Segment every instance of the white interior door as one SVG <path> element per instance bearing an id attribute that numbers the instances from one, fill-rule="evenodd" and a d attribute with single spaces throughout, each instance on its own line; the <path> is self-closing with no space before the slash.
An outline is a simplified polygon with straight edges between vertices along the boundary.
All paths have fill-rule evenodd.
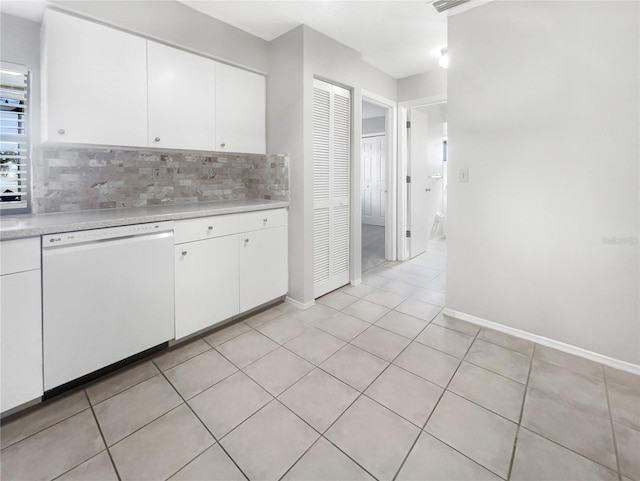
<path id="1" fill-rule="evenodd" d="M 385 154 L 386 152 L 386 140 L 385 136 L 376 136 L 362 139 L 362 183 L 363 187 L 362 198 L 362 223 L 366 224 L 384 226 L 385 222 L 386 182 L 385 176 L 386 170 Z"/>
<path id="2" fill-rule="evenodd" d="M 314 299 L 349 282 L 349 212 L 351 106 L 350 91 L 316 79 L 314 83 L 313 116 L 313 199 L 314 203 L 313 220 L 313 259 Z"/>
<path id="3" fill-rule="evenodd" d="M 429 235 L 427 209 L 430 197 L 428 173 L 428 115 L 415 109 L 409 111 L 411 126 L 408 130 L 409 140 L 408 171 L 411 181 L 408 185 L 408 228 L 410 235 L 408 240 L 409 252 L 409 257 L 412 258 L 426 251 Z"/>

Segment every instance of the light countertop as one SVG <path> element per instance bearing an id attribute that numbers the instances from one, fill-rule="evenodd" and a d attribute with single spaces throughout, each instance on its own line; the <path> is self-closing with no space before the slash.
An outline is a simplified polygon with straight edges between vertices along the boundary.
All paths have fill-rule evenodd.
<path id="1" fill-rule="evenodd" d="M 185 219 L 264 210 L 288 207 L 289 202 L 277 201 L 245 199 L 187 204 L 114 209 L 106 209 L 48 214 L 32 214 L 12 215 L 0 217 L 0 240 L 16 239 L 57 233 L 153 222 Z"/>

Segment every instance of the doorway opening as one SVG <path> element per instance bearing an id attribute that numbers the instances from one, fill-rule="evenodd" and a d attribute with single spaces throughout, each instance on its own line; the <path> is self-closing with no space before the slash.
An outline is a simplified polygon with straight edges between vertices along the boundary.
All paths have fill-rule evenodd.
<path id="1" fill-rule="evenodd" d="M 400 193 L 402 216 L 401 214 L 402 229 L 406 234 L 401 243 L 399 256 L 401 260 L 410 260 L 429 250 L 442 251 L 446 250 L 447 182 L 447 123 L 445 99 L 436 99 L 429 102 L 412 102 L 403 106 L 400 111 L 404 133 L 401 138 L 401 175 L 406 176 L 404 191 Z"/>
<path id="2" fill-rule="evenodd" d="M 390 204 L 389 187 L 390 181 L 389 177 L 390 165 L 389 153 L 391 140 L 388 134 L 388 127 L 390 123 L 390 108 L 373 101 L 363 98 L 362 103 L 361 176 L 362 242 L 362 272 L 365 272 L 384 263 L 389 257 L 389 247 L 386 242 L 390 229 L 389 202 Z"/>

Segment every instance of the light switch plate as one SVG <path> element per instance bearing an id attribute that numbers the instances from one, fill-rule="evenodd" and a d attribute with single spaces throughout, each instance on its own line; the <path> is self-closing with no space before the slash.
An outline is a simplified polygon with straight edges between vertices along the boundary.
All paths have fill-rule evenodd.
<path id="1" fill-rule="evenodd" d="M 458 181 L 461 182 L 468 182 L 469 180 L 469 169 L 467 168 L 460 168 L 459 172 L 459 176 Z"/>

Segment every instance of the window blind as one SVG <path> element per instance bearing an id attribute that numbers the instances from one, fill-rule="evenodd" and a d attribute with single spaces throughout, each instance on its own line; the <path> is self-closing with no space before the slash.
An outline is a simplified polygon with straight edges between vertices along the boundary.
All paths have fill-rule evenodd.
<path id="1" fill-rule="evenodd" d="M 0 65 L 0 212 L 5 213 L 22 213 L 30 211 L 29 188 L 30 184 L 29 171 L 30 134 L 29 99 L 30 76 L 28 71 L 25 67 L 3 62 Z"/>

